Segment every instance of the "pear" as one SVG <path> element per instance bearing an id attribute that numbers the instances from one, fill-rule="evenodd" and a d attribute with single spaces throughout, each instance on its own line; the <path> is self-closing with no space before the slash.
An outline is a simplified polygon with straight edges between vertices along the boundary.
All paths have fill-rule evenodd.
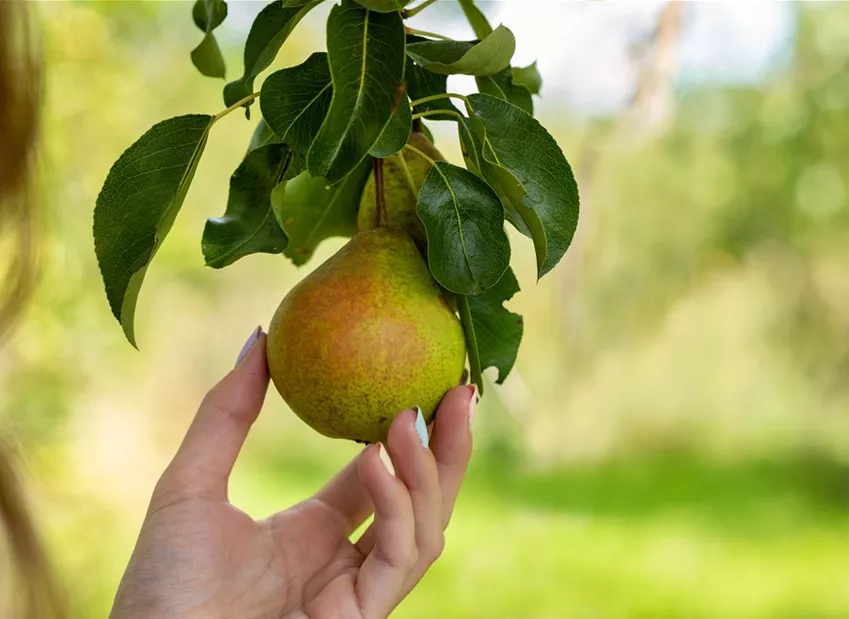
<path id="1" fill-rule="evenodd" d="M 459 320 L 447 304 L 413 240 L 403 231 L 385 227 L 357 233 L 342 249 L 295 286 L 283 300 L 271 321 L 267 342 L 267 356 L 271 378 L 284 400 L 302 420 L 323 435 L 366 442 L 384 441 L 393 417 L 400 411 L 418 405 L 429 422 L 446 391 L 459 384 L 465 363 L 465 339 Z"/>
<path id="2" fill-rule="evenodd" d="M 400 152 L 383 160 L 384 190 L 387 208 L 387 226 L 403 230 L 409 234 L 422 252 L 426 254 L 426 235 L 424 227 L 416 212 L 418 192 L 432 167 L 428 161 L 409 149 L 404 149 Z M 375 193 L 375 181 L 372 174 L 363 192 L 358 213 L 357 228 L 360 232 L 378 227 Z M 444 157 L 434 146 L 423 133 L 413 132 L 409 139 L 409 143 L 435 161 L 444 161 Z"/>

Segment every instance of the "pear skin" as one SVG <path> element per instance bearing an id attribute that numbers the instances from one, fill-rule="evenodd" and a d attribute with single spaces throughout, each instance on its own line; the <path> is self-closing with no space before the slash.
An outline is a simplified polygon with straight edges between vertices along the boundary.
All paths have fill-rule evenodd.
<path id="1" fill-rule="evenodd" d="M 284 400 L 301 419 L 323 435 L 366 442 L 384 441 L 394 415 L 418 404 L 427 421 L 431 420 L 444 393 L 459 384 L 467 356 L 464 335 L 458 318 L 445 301 L 416 245 L 406 233 L 388 227 L 358 233 L 337 253 L 295 286 L 283 300 L 270 323 L 267 342 L 267 356 L 271 378 Z"/>
<path id="2" fill-rule="evenodd" d="M 408 149 L 404 149 L 400 152 L 384 160 L 384 187 L 387 209 L 387 226 L 403 230 L 412 237 L 422 252 L 426 253 L 426 235 L 424 227 L 416 212 L 418 192 L 431 169 L 431 164 L 420 156 Z M 378 227 L 374 177 L 370 176 L 363 192 L 358 213 L 357 226 L 358 231 L 370 230 Z M 409 144 L 420 150 L 435 161 L 444 161 L 444 157 L 427 138 L 423 133 L 413 132 L 408 140 Z"/>

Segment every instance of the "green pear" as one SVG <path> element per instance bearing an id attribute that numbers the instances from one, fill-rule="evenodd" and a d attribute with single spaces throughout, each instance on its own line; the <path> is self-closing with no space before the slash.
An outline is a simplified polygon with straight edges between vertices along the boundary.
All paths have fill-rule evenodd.
<path id="1" fill-rule="evenodd" d="M 426 251 L 426 235 L 424 227 L 416 212 L 418 191 L 424 182 L 432 167 L 430 162 L 411 150 L 405 148 L 400 152 L 385 159 L 383 164 L 384 190 L 387 208 L 387 226 L 403 230 L 409 234 L 423 253 Z M 357 226 L 358 231 L 370 230 L 378 227 L 375 190 L 375 181 L 372 174 L 363 192 L 358 213 Z M 409 143 L 435 161 L 444 161 L 444 158 L 423 133 L 413 132 L 409 139 Z"/>
<path id="2" fill-rule="evenodd" d="M 460 322 L 448 305 L 413 240 L 403 231 L 386 227 L 358 233 L 339 251 L 294 287 L 283 300 L 270 323 L 267 342 L 267 356 L 271 378 L 284 400 L 303 421 L 325 436 L 368 442 L 384 441 L 394 414 L 418 405 L 429 422 L 445 392 L 460 382 L 465 363 L 465 340 Z"/>

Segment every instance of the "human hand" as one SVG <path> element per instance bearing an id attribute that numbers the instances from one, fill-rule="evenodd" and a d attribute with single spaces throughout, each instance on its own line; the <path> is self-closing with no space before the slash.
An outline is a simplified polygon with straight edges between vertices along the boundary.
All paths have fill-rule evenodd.
<path id="1" fill-rule="evenodd" d="M 472 450 L 470 423 L 476 399 L 473 386 L 454 388 L 445 395 L 433 425 L 429 447 L 424 447 L 416 426 L 416 413 L 411 409 L 398 415 L 391 426 L 386 448 L 370 444 L 312 498 L 257 522 L 228 502 L 228 478 L 248 432 L 262 406 L 269 380 L 265 354 L 265 335 L 258 331 L 245 357 L 205 398 L 177 454 L 158 482 L 135 549 L 116 596 L 110 619 L 218 619 L 381 619 L 387 616 L 418 582 L 443 549 L 444 535 Z M 374 511 L 374 522 L 357 542 L 348 541 L 351 534 Z"/>

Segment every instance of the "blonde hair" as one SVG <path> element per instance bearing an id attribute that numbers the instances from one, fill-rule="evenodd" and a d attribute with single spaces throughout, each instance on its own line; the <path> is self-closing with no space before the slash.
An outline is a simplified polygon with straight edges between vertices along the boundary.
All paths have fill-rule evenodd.
<path id="1" fill-rule="evenodd" d="M 3 258 L 9 262 L 0 277 L 0 338 L 9 331 L 12 323 L 19 315 L 32 289 L 35 272 L 35 236 L 33 231 L 35 216 L 30 198 L 30 173 L 39 130 L 41 80 L 41 65 L 31 40 L 32 34 L 24 2 L 0 1 L 0 142 L 4 146 L 0 151 L 0 243 L 4 248 Z"/>
<path id="2" fill-rule="evenodd" d="M 12 569 L 10 581 L 3 583 L 6 590 L 15 594 L 11 618 L 20 617 L 24 619 L 57 619 L 64 616 L 63 605 L 47 559 L 44 553 L 37 533 L 26 507 L 25 498 L 12 459 L 12 452 L 7 445 L 0 444 L 0 532 L 6 533 L 6 546 L 9 550 Z M 7 618 L 9 609 L 1 609 L 0 614 Z"/>
<path id="3" fill-rule="evenodd" d="M 39 130 L 40 96 L 42 83 L 40 58 L 32 44 L 32 32 L 25 3 L 0 0 L 0 145 L 0 242 L 7 265 L 0 273 L 0 340 L 8 333 L 30 295 L 35 277 L 35 242 L 34 225 L 35 215 L 30 190 L 31 171 Z M 25 498 L 12 461 L 13 452 L 0 441 L 0 543 L 0 548 L 8 549 L 13 570 L 8 582 L 3 583 L 6 591 L 14 594 L 14 609 L 0 609 L 1 615 L 29 619 L 54 619 L 63 616 L 63 606 L 36 531 L 25 505 Z"/>

